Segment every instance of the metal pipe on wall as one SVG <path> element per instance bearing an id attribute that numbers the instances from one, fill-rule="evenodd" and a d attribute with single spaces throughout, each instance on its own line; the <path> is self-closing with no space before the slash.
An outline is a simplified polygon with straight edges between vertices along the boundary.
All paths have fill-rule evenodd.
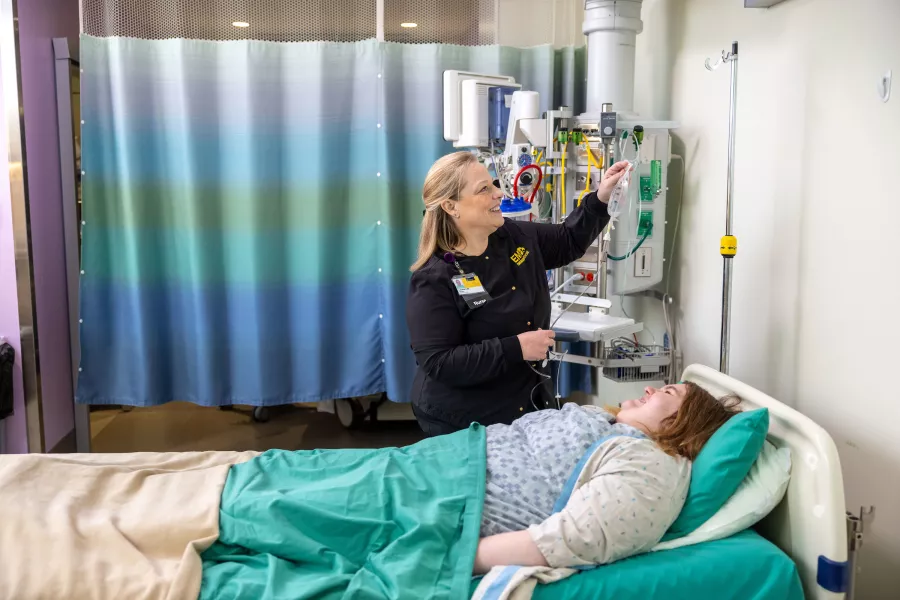
<path id="1" fill-rule="evenodd" d="M 628 113 L 633 110 L 636 37 L 642 30 L 643 24 L 640 18 L 642 0 L 585 0 L 582 33 L 587 37 L 586 114 L 599 114 L 603 103 L 611 103 L 616 106 L 618 111 Z"/>

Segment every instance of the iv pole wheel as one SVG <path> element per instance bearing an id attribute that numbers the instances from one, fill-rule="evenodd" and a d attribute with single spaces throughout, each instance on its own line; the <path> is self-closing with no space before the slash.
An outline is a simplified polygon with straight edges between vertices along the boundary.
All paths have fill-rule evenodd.
<path id="1" fill-rule="evenodd" d="M 335 400 L 335 413 L 340 423 L 347 429 L 356 429 L 365 420 L 365 413 L 360 402 L 354 398 L 346 398 Z"/>
<path id="2" fill-rule="evenodd" d="M 258 406 L 253 408 L 252 413 L 252 418 L 254 422 L 260 423 L 264 423 L 269 421 L 270 415 L 268 407 Z"/>

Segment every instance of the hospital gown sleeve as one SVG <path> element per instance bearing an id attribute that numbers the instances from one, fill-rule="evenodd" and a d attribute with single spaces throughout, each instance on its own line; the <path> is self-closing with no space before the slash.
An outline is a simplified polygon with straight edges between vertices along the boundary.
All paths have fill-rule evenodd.
<path id="1" fill-rule="evenodd" d="M 523 362 L 521 344 L 516 336 L 492 338 L 476 343 L 464 343 L 465 326 L 456 304 L 448 278 L 430 269 L 423 269 L 412 274 L 407 303 L 407 320 L 411 346 L 417 362 L 430 378 L 459 387 L 479 385 L 504 373 L 509 363 Z"/>
<path id="2" fill-rule="evenodd" d="M 551 567 L 570 567 L 608 563 L 650 550 L 662 537 L 680 511 L 685 499 L 689 482 L 689 462 L 665 454 L 647 439 L 616 438 L 607 444 L 612 447 L 598 450 L 606 453 L 597 469 L 588 482 L 575 490 L 564 509 L 539 524 L 529 528 L 530 535 Z"/>
<path id="3" fill-rule="evenodd" d="M 536 242 L 546 268 L 553 269 L 564 266 L 582 257 L 590 246 L 610 220 L 606 205 L 598 199 L 596 192 L 591 192 L 585 196 L 580 206 L 571 212 L 562 224 L 542 224 L 523 221 L 512 222 Z"/>

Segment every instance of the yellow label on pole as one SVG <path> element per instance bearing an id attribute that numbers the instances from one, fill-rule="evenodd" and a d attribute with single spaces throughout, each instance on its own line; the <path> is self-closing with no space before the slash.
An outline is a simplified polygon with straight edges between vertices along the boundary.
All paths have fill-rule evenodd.
<path id="1" fill-rule="evenodd" d="M 730 236 L 726 235 L 721 238 L 720 245 L 720 254 L 725 257 L 732 257 L 736 255 L 737 251 L 737 238 L 734 236 Z"/>

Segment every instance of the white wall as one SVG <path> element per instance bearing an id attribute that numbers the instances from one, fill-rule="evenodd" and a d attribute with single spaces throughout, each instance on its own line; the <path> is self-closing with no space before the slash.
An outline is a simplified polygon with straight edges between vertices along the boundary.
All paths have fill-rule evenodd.
<path id="1" fill-rule="evenodd" d="M 804 412 L 826 428 L 837 442 L 842 462 L 849 510 L 864 504 L 877 505 L 876 519 L 864 542 L 859 598 L 896 598 L 900 593 L 900 393 L 891 372 L 900 368 L 900 351 L 893 346 L 900 337 L 900 274 L 889 228 L 900 221 L 900 196 L 894 178 L 900 163 L 900 0 L 789 0 L 769 10 L 744 9 L 742 0 L 643 0 L 644 33 L 638 35 L 635 110 L 650 118 L 679 120 L 674 151 L 686 157 L 688 171 L 671 288 L 679 303 L 679 333 L 685 362 L 718 366 L 722 264 L 717 248 L 724 229 L 729 78 L 728 69 L 708 73 L 702 63 L 738 39 L 741 44 L 735 196 L 735 230 L 740 242 L 735 263 L 731 373 Z M 581 44 L 582 0 L 499 0 L 501 45 Z M 661 334 L 658 303 L 638 298 L 625 301 L 630 314 L 644 321 L 658 338 Z M 876 82 L 888 68 L 898 77 L 892 100 L 884 105 L 875 94 Z M 604 385 L 602 403 L 627 397 L 636 386 Z M 673 165 L 670 194 L 669 237 L 678 203 L 678 167 Z"/>
<path id="2" fill-rule="evenodd" d="M 687 181 L 672 289 L 681 303 L 680 335 L 686 362 L 718 365 L 722 260 L 718 253 L 718 239 L 724 232 L 729 71 L 706 72 L 702 63 L 738 39 L 740 47 L 735 195 L 735 230 L 740 246 L 735 261 L 731 374 L 796 407 L 829 430 L 840 450 L 849 510 L 873 503 L 878 511 L 862 553 L 860 598 L 896 598 L 900 593 L 900 394 L 894 374 L 900 371 L 900 281 L 893 227 L 900 221 L 900 193 L 894 178 L 900 167 L 900 81 L 890 102 L 883 104 L 874 91 L 880 75 L 890 68 L 900 80 L 900 0 L 789 0 L 769 10 L 744 9 L 742 0 L 644 0 L 645 31 L 637 40 L 636 109 L 645 115 L 680 121 L 675 151 L 687 157 Z"/>

